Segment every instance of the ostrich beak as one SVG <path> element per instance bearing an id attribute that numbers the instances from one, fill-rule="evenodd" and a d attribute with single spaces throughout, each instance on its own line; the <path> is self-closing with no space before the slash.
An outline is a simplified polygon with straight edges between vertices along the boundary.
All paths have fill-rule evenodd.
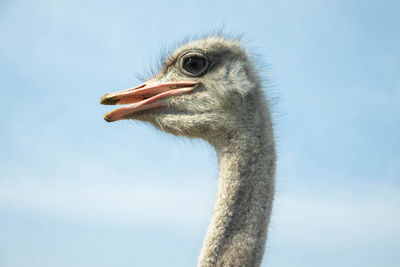
<path id="1" fill-rule="evenodd" d="M 112 93 L 108 93 L 102 96 L 99 103 L 106 105 L 129 104 L 109 112 L 104 115 L 104 119 L 108 122 L 111 122 L 123 119 L 136 112 L 146 110 L 158 108 L 163 105 L 158 100 L 166 98 L 175 95 L 192 92 L 197 87 L 198 83 L 190 81 L 176 81 L 178 82 L 155 83 L 145 83 L 136 87 L 122 91 Z"/>

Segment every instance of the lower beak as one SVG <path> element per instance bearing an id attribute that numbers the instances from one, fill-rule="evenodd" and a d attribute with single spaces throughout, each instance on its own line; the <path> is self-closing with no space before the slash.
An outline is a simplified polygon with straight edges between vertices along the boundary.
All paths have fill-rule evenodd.
<path id="1" fill-rule="evenodd" d="M 109 122 L 111 122 L 124 119 L 136 112 L 146 110 L 158 108 L 163 105 L 157 100 L 180 94 L 192 92 L 197 87 L 198 83 L 190 81 L 176 81 L 178 82 L 155 83 L 146 83 L 130 89 L 113 93 L 108 93 L 102 96 L 99 103 L 106 105 L 129 104 L 109 112 L 104 115 L 104 119 Z"/>

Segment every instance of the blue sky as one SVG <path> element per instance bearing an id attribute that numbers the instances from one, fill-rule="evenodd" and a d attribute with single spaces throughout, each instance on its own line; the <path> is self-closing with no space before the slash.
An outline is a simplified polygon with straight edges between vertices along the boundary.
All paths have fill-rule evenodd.
<path id="1" fill-rule="evenodd" d="M 225 28 L 227 33 L 244 34 L 244 44 L 260 56 L 262 75 L 272 84 L 264 89 L 268 96 L 275 98 L 273 107 L 279 157 L 276 199 L 263 266 L 287 267 L 294 266 L 366 266 L 400 266 L 400 87 L 400 3 L 396 1 L 204 1 L 0 1 L 0 89 L 3 99 L 0 109 L 2 116 L 0 136 L 0 267 L 31 266 L 194 266 L 211 213 L 216 189 L 217 166 L 214 151 L 202 141 L 176 138 L 139 123 L 125 121 L 109 124 L 101 118 L 110 108 L 99 105 L 99 97 L 106 92 L 128 88 L 140 83 L 135 74 L 146 74 L 157 62 L 160 52 L 185 38 Z"/>

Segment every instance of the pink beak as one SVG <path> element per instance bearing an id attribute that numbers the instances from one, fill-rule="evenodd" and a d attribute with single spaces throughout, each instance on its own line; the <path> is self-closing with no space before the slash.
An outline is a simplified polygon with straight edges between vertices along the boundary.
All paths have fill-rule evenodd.
<path id="1" fill-rule="evenodd" d="M 111 122 L 123 119 L 136 112 L 146 110 L 158 108 L 162 106 L 162 104 L 156 100 L 163 99 L 175 95 L 192 92 L 197 87 L 198 83 L 190 81 L 176 81 L 178 82 L 155 83 L 146 83 L 130 89 L 113 93 L 108 93 L 102 96 L 99 103 L 106 105 L 127 104 L 127 105 L 104 114 L 104 118 L 107 122 Z"/>

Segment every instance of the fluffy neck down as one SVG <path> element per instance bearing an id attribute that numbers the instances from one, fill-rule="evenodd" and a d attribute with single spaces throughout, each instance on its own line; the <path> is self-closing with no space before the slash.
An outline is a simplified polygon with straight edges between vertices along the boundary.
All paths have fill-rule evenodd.
<path id="1" fill-rule="evenodd" d="M 275 160 L 276 162 L 272 129 L 269 117 L 261 111 L 252 122 L 242 127 L 228 138 L 223 135 L 224 142 L 212 144 L 217 152 L 219 167 L 219 178 L 216 200 L 212 217 L 198 262 L 199 267 L 223 266 L 246 267 L 259 266 L 262 259 L 267 233 L 267 228 L 270 218 L 274 193 Z"/>

